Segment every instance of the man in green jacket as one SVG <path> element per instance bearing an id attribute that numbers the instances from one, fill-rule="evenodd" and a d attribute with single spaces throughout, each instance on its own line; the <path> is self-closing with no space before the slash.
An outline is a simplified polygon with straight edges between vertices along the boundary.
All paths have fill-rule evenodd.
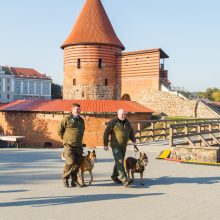
<path id="1" fill-rule="evenodd" d="M 82 159 L 83 150 L 82 145 L 82 141 L 84 133 L 85 127 L 84 121 L 82 117 L 80 117 L 80 106 L 78 103 L 74 103 L 72 107 L 72 112 L 62 120 L 58 130 L 58 134 L 61 138 L 63 142 L 64 148 L 64 155 L 66 162 L 64 169 L 63 176 L 64 187 L 69 187 L 69 181 L 70 175 L 72 179 L 71 184 L 72 187 L 78 186 L 82 186 L 77 181 L 77 175 Z"/>
<path id="2" fill-rule="evenodd" d="M 111 146 L 115 163 L 113 171 L 111 178 L 115 183 L 122 183 L 122 185 L 126 187 L 127 186 L 132 182 L 128 180 L 126 172 L 124 166 L 124 160 L 126 152 L 127 143 L 129 139 L 134 142 L 136 142 L 136 137 L 135 139 L 134 131 L 130 123 L 126 117 L 126 113 L 124 109 L 119 109 L 117 114 L 117 118 L 114 119 L 109 122 L 105 130 L 103 140 L 104 138 L 104 148 L 107 152 L 108 146 L 109 136 L 111 136 L 110 142 L 110 146 Z"/>

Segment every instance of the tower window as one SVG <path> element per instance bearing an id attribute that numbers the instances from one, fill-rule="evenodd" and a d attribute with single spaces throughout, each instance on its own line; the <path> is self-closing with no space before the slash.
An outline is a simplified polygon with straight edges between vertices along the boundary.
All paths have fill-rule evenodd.
<path id="1" fill-rule="evenodd" d="M 105 79 L 105 86 L 108 86 L 108 79 Z"/>
<path id="2" fill-rule="evenodd" d="M 76 83 L 76 79 L 73 79 L 73 84 L 75 87 Z"/>
<path id="3" fill-rule="evenodd" d="M 82 93 L 82 97 L 84 97 L 84 90 Z"/>
<path id="4" fill-rule="evenodd" d="M 102 59 L 99 59 L 98 64 L 98 68 L 101 69 L 102 67 Z"/>
<path id="5" fill-rule="evenodd" d="M 78 57 L 77 62 L 77 68 L 80 69 L 81 67 L 81 61 Z"/>

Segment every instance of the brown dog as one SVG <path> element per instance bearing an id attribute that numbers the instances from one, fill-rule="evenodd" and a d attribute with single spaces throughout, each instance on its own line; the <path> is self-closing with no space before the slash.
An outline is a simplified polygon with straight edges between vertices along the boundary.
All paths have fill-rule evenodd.
<path id="1" fill-rule="evenodd" d="M 87 156 L 83 156 L 83 159 L 80 166 L 78 174 L 78 178 L 83 186 L 84 184 L 85 186 L 84 177 L 84 172 L 87 171 L 89 172 L 90 176 L 91 180 L 90 178 L 89 184 L 90 186 L 93 180 L 93 175 L 92 171 L 94 166 L 94 164 L 96 161 L 96 153 L 94 149 L 92 152 L 88 151 L 88 155 Z"/>
<path id="2" fill-rule="evenodd" d="M 124 166 L 128 176 L 129 181 L 130 179 L 130 172 L 132 177 L 132 179 L 130 180 L 134 181 L 134 173 L 140 173 L 141 183 L 141 185 L 144 185 L 143 180 L 143 173 L 148 163 L 148 158 L 146 154 L 141 152 L 140 153 L 140 158 L 138 159 L 132 158 L 134 157 L 129 157 L 124 160 Z"/>
<path id="3" fill-rule="evenodd" d="M 94 164 L 96 161 L 96 153 L 94 149 L 92 152 L 88 151 L 88 155 L 86 156 L 82 156 L 83 158 L 77 175 L 78 179 L 79 180 L 81 184 L 85 186 L 84 177 L 84 173 L 85 171 L 89 171 L 90 175 L 90 179 L 91 178 L 89 182 L 89 184 L 90 186 L 93 180 L 93 175 L 92 170 L 94 166 Z M 61 154 L 61 159 L 65 161 L 64 153 Z"/>

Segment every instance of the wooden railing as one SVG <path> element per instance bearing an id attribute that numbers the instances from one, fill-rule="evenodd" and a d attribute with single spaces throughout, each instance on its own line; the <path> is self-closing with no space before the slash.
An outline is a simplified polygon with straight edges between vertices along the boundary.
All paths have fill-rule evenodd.
<path id="1" fill-rule="evenodd" d="M 153 141 L 161 139 L 169 139 L 171 130 L 170 129 L 171 125 L 183 124 L 190 123 L 196 123 L 213 122 L 220 123 L 220 118 L 202 118 L 198 119 L 187 119 L 167 120 L 151 120 L 133 121 L 131 122 L 134 129 L 135 129 L 136 137 L 139 142 Z"/>
<path id="2" fill-rule="evenodd" d="M 211 146 L 220 145 L 220 120 L 213 120 L 209 121 L 203 122 L 190 123 L 180 124 L 176 124 L 170 125 L 170 134 L 169 138 L 170 142 L 170 146 L 185 145 L 189 145 L 193 147 L 195 147 L 198 143 L 200 147 L 201 146 L 205 146 L 209 147 Z M 175 143 L 175 140 L 179 140 L 177 141 Z"/>

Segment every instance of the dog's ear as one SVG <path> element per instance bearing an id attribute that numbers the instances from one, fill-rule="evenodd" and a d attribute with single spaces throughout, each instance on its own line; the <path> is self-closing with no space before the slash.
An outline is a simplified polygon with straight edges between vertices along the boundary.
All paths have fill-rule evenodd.
<path id="1" fill-rule="evenodd" d="M 90 155 L 90 153 L 92 152 L 88 151 L 88 155 Z"/>
<path id="2" fill-rule="evenodd" d="M 142 152 L 140 152 L 140 158 L 142 156 Z"/>
<path id="3" fill-rule="evenodd" d="M 93 150 L 93 153 L 95 153 L 95 150 Z"/>

